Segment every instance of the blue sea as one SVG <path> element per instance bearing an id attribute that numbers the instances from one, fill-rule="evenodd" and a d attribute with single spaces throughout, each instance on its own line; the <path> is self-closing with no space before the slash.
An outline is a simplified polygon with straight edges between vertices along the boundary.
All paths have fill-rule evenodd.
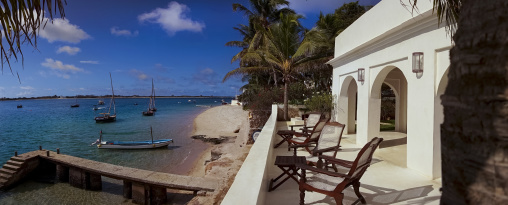
<path id="1" fill-rule="evenodd" d="M 197 154 L 209 146 L 205 143 L 191 139 L 194 118 L 208 108 L 199 106 L 219 106 L 224 98 L 156 98 L 156 106 L 158 110 L 154 116 L 142 116 L 142 112 L 147 110 L 149 98 L 115 98 L 116 105 L 117 121 L 110 123 L 96 123 L 94 119 L 95 114 L 106 111 L 109 104 L 109 99 L 104 99 L 106 105 L 96 105 L 100 110 L 94 111 L 92 106 L 98 104 L 98 99 L 77 99 L 81 107 L 71 109 L 70 105 L 75 103 L 75 99 L 24 100 L 14 101 L 0 101 L 0 166 L 6 163 L 16 150 L 20 154 L 38 149 L 40 145 L 44 149 L 56 151 L 58 147 L 61 153 L 118 165 L 177 174 L 184 174 L 192 166 Z M 47 184 L 28 180 L 5 192 L 0 192 L 0 204 L 113 204 L 130 203 L 130 200 L 123 199 L 121 182 L 111 179 L 103 178 L 103 192 L 97 192 L 87 191 L 72 187 L 65 183 Z M 101 129 L 103 133 L 103 140 L 151 140 L 150 127 L 153 127 L 153 139 L 173 139 L 175 143 L 166 148 L 147 150 L 114 150 L 100 149 L 90 144 L 98 140 Z M 22 104 L 24 108 L 16 108 L 17 104 Z"/>

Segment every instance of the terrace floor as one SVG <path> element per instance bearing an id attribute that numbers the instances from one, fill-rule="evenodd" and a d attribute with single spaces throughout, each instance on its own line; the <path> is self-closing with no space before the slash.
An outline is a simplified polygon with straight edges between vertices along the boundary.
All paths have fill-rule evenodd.
<path id="1" fill-rule="evenodd" d="M 432 180 L 428 177 L 420 174 L 413 170 L 406 167 L 406 149 L 405 134 L 396 132 L 382 132 L 380 136 L 384 138 L 384 141 L 374 154 L 374 158 L 372 164 L 362 178 L 360 191 L 365 198 L 368 204 L 384 205 L 393 204 L 439 204 L 440 195 L 441 179 Z M 266 204 L 281 205 L 289 204 L 293 205 L 299 203 L 299 195 L 298 184 L 294 181 L 290 179 L 273 191 L 266 193 Z M 338 158 L 350 160 L 354 160 L 358 152 L 364 145 L 358 146 L 355 143 L 355 134 L 351 135 L 344 135 L 341 142 L 342 150 L 337 154 Z M 305 192 L 305 204 L 335 204 L 333 198 L 314 192 Z M 357 198 L 351 186 L 345 190 L 344 204 L 352 204 Z M 287 151 L 287 144 L 283 144 L 278 148 L 274 149 L 274 156 L 282 155 L 291 156 L 294 151 Z M 276 166 L 274 165 L 269 168 L 269 178 L 274 178 L 283 172 Z M 287 129 L 285 122 L 278 122 L 278 129 Z M 298 156 L 305 156 L 309 153 L 302 149 L 298 151 Z"/>

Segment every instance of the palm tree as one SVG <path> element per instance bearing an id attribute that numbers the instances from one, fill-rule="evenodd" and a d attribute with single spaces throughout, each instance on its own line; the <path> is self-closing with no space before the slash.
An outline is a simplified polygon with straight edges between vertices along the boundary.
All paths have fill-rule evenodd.
<path id="1" fill-rule="evenodd" d="M 233 27 L 243 35 L 243 41 L 231 41 L 225 44 L 228 46 L 242 47 L 242 50 L 232 58 L 232 63 L 240 59 L 241 66 L 246 67 L 253 66 L 251 65 L 246 65 L 246 63 L 242 61 L 242 56 L 249 51 L 257 50 L 259 46 L 263 44 L 263 37 L 271 24 L 279 21 L 281 14 L 295 13 L 294 11 L 288 8 L 289 2 L 285 0 L 249 0 L 251 11 L 246 6 L 237 3 L 233 4 L 233 11 L 242 11 L 249 19 L 249 24 L 248 26 L 241 24 L 237 27 Z M 277 86 L 277 73 L 272 70 L 261 72 L 272 72 L 275 86 Z M 224 81 L 230 76 L 226 76 L 223 80 Z M 259 72 L 255 70 L 252 72 Z"/>
<path id="2" fill-rule="evenodd" d="M 20 1 L 1 1 L 0 20 L 2 26 L 2 30 L 3 37 L 0 43 L 1 50 L 2 72 L 4 63 L 8 64 L 12 75 L 13 73 L 10 63 L 10 58 L 13 57 L 17 62 L 19 53 L 23 62 L 23 54 L 21 48 L 22 44 L 29 44 L 36 48 L 37 48 L 37 38 L 39 29 L 47 23 L 45 18 L 46 10 L 49 15 L 49 19 L 53 20 L 53 12 L 56 16 L 57 10 L 61 17 L 65 18 L 64 4 L 66 4 L 66 0 L 54 0 L 54 6 L 51 0 L 24 0 Z"/>
<path id="3" fill-rule="evenodd" d="M 303 36 L 305 29 L 299 23 L 300 15 L 288 14 L 286 15 L 281 15 L 280 22 L 271 25 L 263 39 L 264 44 L 258 50 L 246 52 L 242 59 L 247 64 L 255 65 L 253 66 L 241 67 L 229 72 L 225 78 L 239 74 L 252 72 L 252 70 L 260 71 L 265 70 L 275 70 L 282 76 L 284 83 L 284 119 L 288 121 L 288 85 L 298 75 L 312 68 L 312 64 L 316 61 L 322 60 L 323 56 L 318 53 L 315 55 L 311 55 L 314 50 L 308 48 L 302 45 Z"/>
<path id="4" fill-rule="evenodd" d="M 442 159 L 442 191 L 441 204 L 506 204 L 508 200 L 508 120 L 508 61 L 507 42 L 508 20 L 507 4 L 505 0 L 490 0 L 486 1 L 466 0 L 434 0 L 434 7 L 441 20 L 446 19 L 448 25 L 455 26 L 449 28 L 453 37 L 455 45 L 450 52 L 450 59 L 451 63 L 448 76 L 449 80 L 445 92 L 441 98 L 444 109 L 444 121 L 441 127 Z"/>

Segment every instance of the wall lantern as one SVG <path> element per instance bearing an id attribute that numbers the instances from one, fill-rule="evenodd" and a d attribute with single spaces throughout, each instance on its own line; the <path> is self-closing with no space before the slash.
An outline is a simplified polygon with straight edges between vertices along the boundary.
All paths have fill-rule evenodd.
<path id="1" fill-rule="evenodd" d="M 414 52 L 412 55 L 412 72 L 415 73 L 423 73 L 423 52 Z"/>
<path id="2" fill-rule="evenodd" d="M 363 68 L 359 68 L 358 71 L 358 81 L 361 82 L 362 86 L 364 84 L 365 78 L 365 69 Z"/>

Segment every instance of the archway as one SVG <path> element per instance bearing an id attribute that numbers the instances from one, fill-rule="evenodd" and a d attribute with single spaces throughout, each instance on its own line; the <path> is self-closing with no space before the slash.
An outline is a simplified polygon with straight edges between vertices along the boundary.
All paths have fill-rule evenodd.
<path id="1" fill-rule="evenodd" d="M 356 124 L 357 102 L 357 95 L 358 89 L 356 81 L 352 76 L 347 76 L 343 81 L 339 95 L 337 114 L 337 121 L 346 125 L 346 129 L 343 134 L 352 134 L 356 133 Z"/>
<path id="2" fill-rule="evenodd" d="M 369 117 L 368 136 L 379 136 L 384 138 L 384 141 L 380 148 L 397 146 L 397 155 L 387 160 L 404 167 L 407 165 L 407 127 L 408 129 L 407 117 L 408 85 L 407 80 L 403 72 L 398 68 L 394 66 L 388 66 L 381 69 L 376 75 L 371 88 L 371 94 L 369 100 Z M 382 108 L 383 94 L 381 89 L 383 84 L 389 87 L 393 95 L 388 97 L 389 99 L 393 100 L 394 105 L 394 130 L 381 131 L 382 115 L 381 116 Z"/>
<path id="3" fill-rule="evenodd" d="M 433 161 L 432 174 L 433 178 L 437 178 L 441 177 L 441 138 L 441 125 L 444 121 L 444 112 L 441 97 L 444 93 L 446 87 L 448 83 L 448 74 L 449 70 L 447 69 L 439 82 L 434 99 L 434 129 L 433 140 L 434 144 L 433 149 Z"/>

